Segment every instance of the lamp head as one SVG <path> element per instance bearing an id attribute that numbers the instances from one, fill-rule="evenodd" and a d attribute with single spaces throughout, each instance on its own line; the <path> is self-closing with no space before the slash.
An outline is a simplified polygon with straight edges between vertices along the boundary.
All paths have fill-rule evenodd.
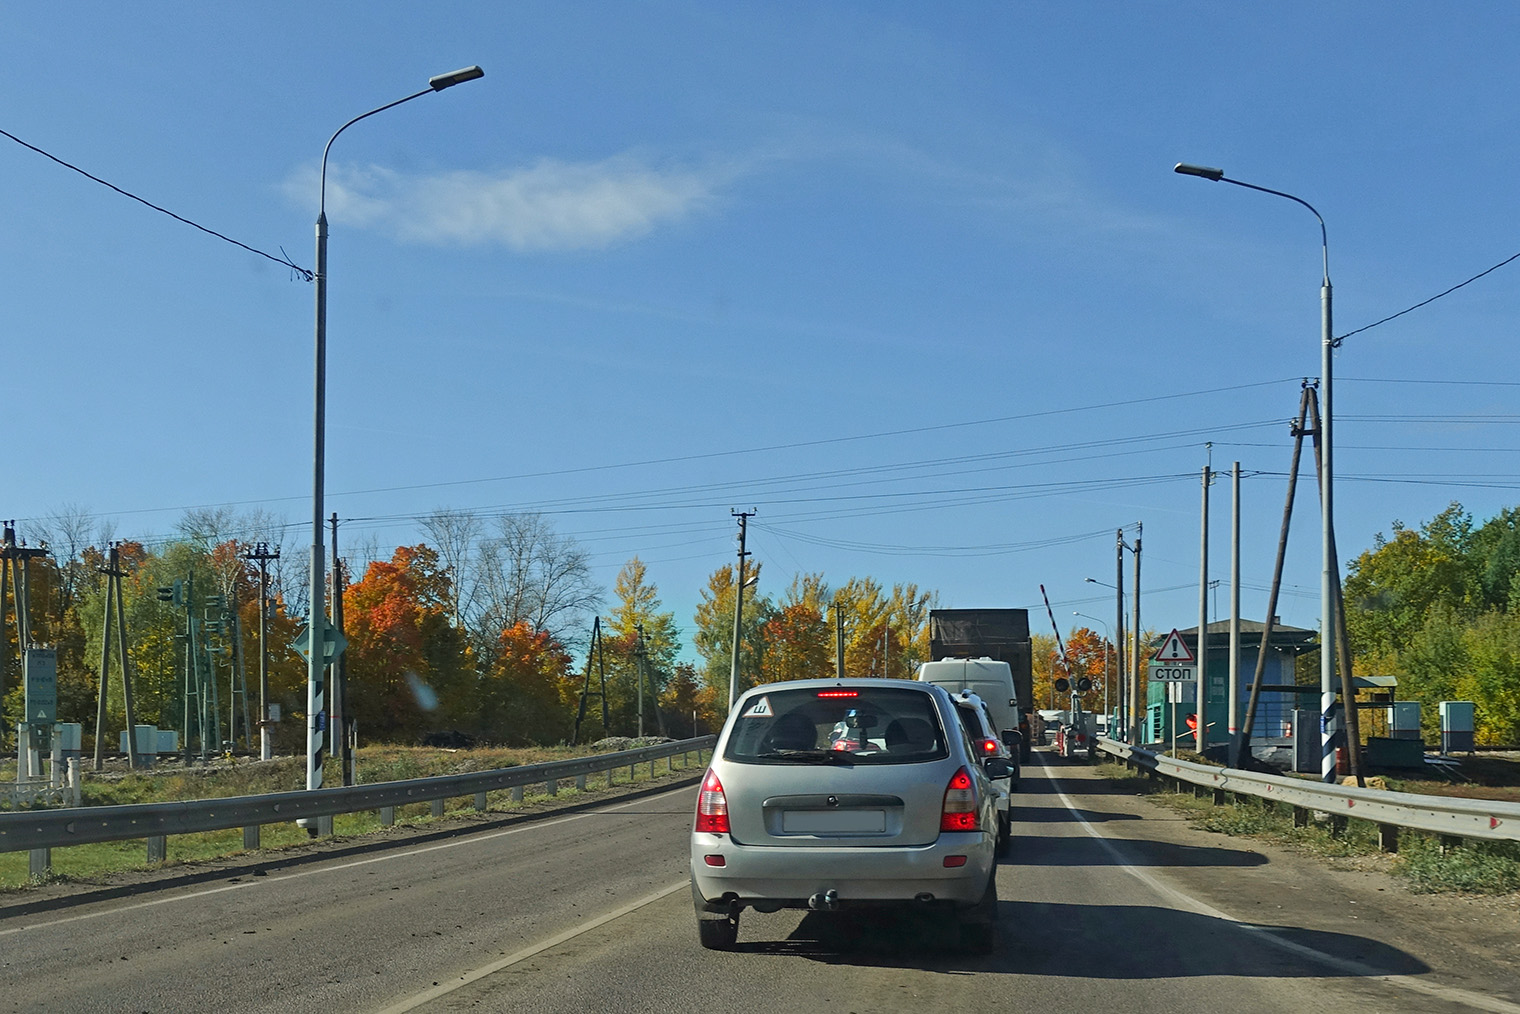
<path id="1" fill-rule="evenodd" d="M 484 70 L 477 64 L 451 72 L 434 76 L 429 79 L 429 86 L 435 91 L 440 91 L 458 84 L 484 77 Z"/>
<path id="2" fill-rule="evenodd" d="M 1184 163 L 1177 163 L 1174 167 L 1174 172 L 1180 174 L 1200 177 L 1213 181 L 1220 181 L 1224 176 L 1224 171 L 1221 169 Z"/>

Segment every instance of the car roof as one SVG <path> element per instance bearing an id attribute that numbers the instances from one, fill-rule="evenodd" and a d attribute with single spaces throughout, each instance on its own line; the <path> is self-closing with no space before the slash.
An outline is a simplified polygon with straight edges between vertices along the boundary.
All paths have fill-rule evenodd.
<path id="1" fill-rule="evenodd" d="M 914 680 L 864 677 L 848 678 L 825 678 L 775 682 L 760 684 L 744 692 L 743 697 L 781 690 L 802 689 L 823 689 L 833 687 L 856 689 L 863 687 L 885 687 L 948 695 L 940 685 Z"/>

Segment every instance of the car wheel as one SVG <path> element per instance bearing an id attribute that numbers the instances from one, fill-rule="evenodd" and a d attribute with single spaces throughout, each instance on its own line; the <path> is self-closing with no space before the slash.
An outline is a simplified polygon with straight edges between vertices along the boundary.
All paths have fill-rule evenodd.
<path id="1" fill-rule="evenodd" d="M 963 915 L 960 927 L 961 945 L 967 952 L 982 955 L 992 954 L 997 944 L 997 918 L 998 908 L 996 888 L 996 872 L 990 877 L 982 899 Z"/>
<path id="2" fill-rule="evenodd" d="M 738 912 L 734 911 L 721 918 L 717 919 L 697 917 L 697 925 L 700 942 L 703 948 L 717 950 L 732 950 L 737 942 Z"/>

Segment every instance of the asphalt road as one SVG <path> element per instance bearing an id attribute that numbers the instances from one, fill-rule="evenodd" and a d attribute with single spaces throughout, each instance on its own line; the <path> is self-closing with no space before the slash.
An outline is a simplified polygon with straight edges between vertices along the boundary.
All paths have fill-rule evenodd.
<path id="1" fill-rule="evenodd" d="M 1377 871 L 1331 868 L 1316 860 L 1194 830 L 1148 801 L 1116 793 L 1087 768 L 1037 752 L 1018 800 L 1017 841 L 998 873 L 1003 938 L 993 956 L 962 955 L 948 926 L 920 918 L 864 919 L 792 912 L 743 914 L 738 951 L 707 952 L 696 941 L 684 862 L 694 787 L 454 836 L 427 835 L 329 851 L 194 883 L 163 883 L 108 896 L 87 892 L 41 905 L 0 904 L 0 1010 L 31 1011 L 640 1011 L 1098 1011 L 1520 1011 L 1520 917 L 1514 904 L 1411 896 Z"/>

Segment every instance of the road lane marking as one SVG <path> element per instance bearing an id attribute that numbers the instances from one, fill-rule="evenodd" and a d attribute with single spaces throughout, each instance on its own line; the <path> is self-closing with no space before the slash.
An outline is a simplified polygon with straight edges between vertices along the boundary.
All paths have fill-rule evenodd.
<path id="1" fill-rule="evenodd" d="M 1338 957 L 1278 936 L 1274 928 L 1256 924 L 1234 917 L 1160 881 L 1145 871 L 1129 864 L 1117 845 L 1082 817 L 1073 802 L 1060 788 L 1055 775 L 1050 773 L 1052 788 L 1086 833 L 1097 841 L 1120 868 L 1180 908 L 1233 924 L 1265 943 L 1294 955 L 1320 964 L 1350 977 L 1373 980 L 1445 1001 L 1465 1004 L 1475 1009 L 1500 1014 L 1520 1014 L 1520 1006 L 1500 999 L 1462 989 L 1429 982 L 1407 975 L 1387 974 L 1356 960 Z M 1041 760 L 1047 772 L 1052 770 Z"/>
<path id="2" fill-rule="evenodd" d="M 692 785 L 685 785 L 661 793 L 547 821 L 533 822 L 494 832 L 464 836 L 455 840 L 343 863 L 319 865 L 310 869 L 268 875 L 247 881 L 144 901 L 122 906 L 108 906 L 99 910 L 40 922 L 32 922 L 0 929 L 0 937 L 26 931 L 33 931 L 178 902 L 195 900 L 246 888 L 278 884 L 304 877 L 341 871 L 376 863 L 405 858 L 464 845 L 481 843 L 528 831 L 555 827 L 578 820 L 649 802 L 690 790 Z"/>
<path id="3" fill-rule="evenodd" d="M 380 1010 L 375 1014 L 402 1014 L 493 974 L 633 912 L 690 886 L 690 880 L 682 880 L 594 919 L 585 924 L 562 932 L 483 967 L 464 974 L 457 981 L 434 987 L 422 993 Z"/>

